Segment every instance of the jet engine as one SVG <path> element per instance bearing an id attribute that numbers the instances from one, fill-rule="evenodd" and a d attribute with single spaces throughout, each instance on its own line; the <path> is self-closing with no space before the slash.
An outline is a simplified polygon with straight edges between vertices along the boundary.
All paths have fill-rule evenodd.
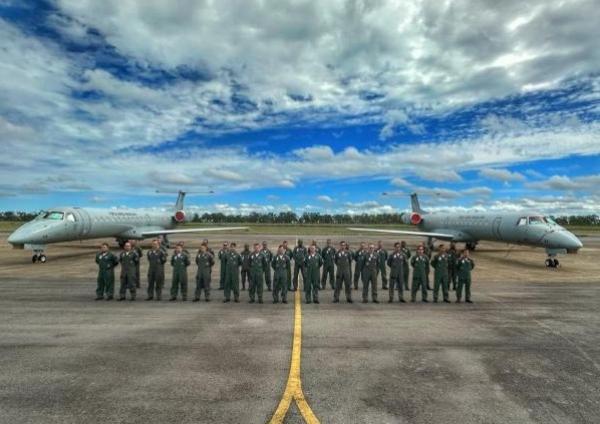
<path id="1" fill-rule="evenodd" d="M 413 212 L 412 213 L 403 215 L 402 219 L 405 224 L 416 225 L 420 224 L 423 220 L 422 216 L 419 213 Z"/>
<path id="2" fill-rule="evenodd" d="M 173 218 L 177 223 L 181 223 L 185 222 L 186 216 L 185 212 L 183 210 L 180 210 L 176 211 L 173 217 Z"/>

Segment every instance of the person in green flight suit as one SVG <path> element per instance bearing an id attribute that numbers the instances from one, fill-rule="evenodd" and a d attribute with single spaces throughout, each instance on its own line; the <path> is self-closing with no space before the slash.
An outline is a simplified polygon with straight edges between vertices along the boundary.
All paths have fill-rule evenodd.
<path id="1" fill-rule="evenodd" d="M 233 290 L 234 300 L 235 303 L 239 303 L 239 278 L 240 274 L 239 270 L 242 264 L 242 258 L 236 250 L 236 243 L 230 243 L 225 263 L 226 265 L 225 279 L 224 294 L 224 303 L 230 302 L 231 298 L 231 293 Z"/>
<path id="2" fill-rule="evenodd" d="M 282 244 L 284 251 L 285 255 L 289 258 L 289 262 L 287 264 L 288 269 L 287 270 L 287 283 L 288 285 L 287 290 L 290 291 L 292 290 L 292 275 L 291 262 L 293 258 L 293 250 L 288 247 L 288 243 L 285 239 Z"/>
<path id="3" fill-rule="evenodd" d="M 160 248 L 160 244 L 158 240 L 152 240 L 152 248 L 147 252 L 148 268 L 147 276 L 148 280 L 147 296 L 146 300 L 152 300 L 156 296 L 157 301 L 161 301 L 162 291 L 164 286 L 165 274 L 164 266 L 167 260 L 168 255 L 166 251 Z"/>
<path id="4" fill-rule="evenodd" d="M 271 270 L 270 263 L 272 259 L 273 254 L 268 248 L 267 242 L 263 240 L 262 244 L 262 248 L 260 252 L 265 256 L 265 266 L 263 270 L 265 283 L 268 291 L 272 291 L 272 285 Z"/>
<path id="5" fill-rule="evenodd" d="M 464 287 L 465 293 L 465 301 L 468 303 L 473 303 L 471 299 L 471 273 L 475 266 L 474 261 L 470 257 L 468 248 L 462 251 L 461 257 L 457 260 L 456 267 L 456 271 L 458 280 L 458 284 L 456 292 L 456 296 L 457 298 L 456 303 L 460 303 L 461 301 L 463 289 Z"/>
<path id="6" fill-rule="evenodd" d="M 361 279 L 362 275 L 362 265 L 364 261 L 362 257 L 367 253 L 366 244 L 365 242 L 361 242 L 358 250 L 354 253 L 353 258 L 355 262 L 354 275 L 354 290 L 358 290 L 359 283 L 359 279 Z"/>
<path id="7" fill-rule="evenodd" d="M 96 254 L 95 261 L 98 265 L 98 270 L 96 294 L 96 300 L 102 300 L 106 294 L 106 300 L 112 300 L 114 296 L 114 285 L 115 277 L 114 270 L 120 260 L 111 252 L 110 252 L 108 243 L 102 243 L 100 250 L 101 251 Z"/>
<path id="8" fill-rule="evenodd" d="M 180 291 L 183 301 L 187 301 L 188 287 L 188 281 L 187 268 L 190 264 L 189 256 L 183 252 L 183 246 L 179 243 L 175 246 L 175 251 L 171 259 L 171 265 L 173 269 L 172 283 L 170 292 L 171 296 L 170 301 L 175 301 Z"/>
<path id="9" fill-rule="evenodd" d="M 438 253 L 431 259 L 430 263 L 434 270 L 434 284 L 433 299 L 434 303 L 438 303 L 438 294 L 441 288 L 443 296 L 443 300 L 445 303 L 449 303 L 448 296 L 448 290 L 449 276 L 448 272 L 450 259 L 448 254 L 444 245 L 440 245 L 438 249 Z"/>
<path id="10" fill-rule="evenodd" d="M 296 291 L 298 288 L 298 275 L 301 274 L 303 282 L 306 284 L 306 264 L 305 260 L 308 253 L 308 251 L 303 244 L 303 240 L 299 239 L 297 245 L 293 251 L 294 267 L 293 286 L 292 291 Z"/>
<path id="11" fill-rule="evenodd" d="M 335 261 L 336 249 L 332 245 L 331 239 L 327 239 L 326 246 L 322 249 L 321 254 L 323 261 L 323 267 L 321 279 L 321 290 L 326 288 L 327 279 L 329 276 L 329 282 L 332 289 L 335 289 Z"/>
<path id="12" fill-rule="evenodd" d="M 129 289 L 130 296 L 130 300 L 134 301 L 136 297 L 136 265 L 139 261 L 137 254 L 133 251 L 130 242 L 126 242 L 124 245 L 124 251 L 120 253 L 119 261 L 121 265 L 120 286 L 119 295 L 120 293 L 119 301 L 122 301 L 126 299 L 126 293 Z"/>
<path id="13" fill-rule="evenodd" d="M 379 257 L 379 268 L 377 273 L 381 275 L 382 285 L 382 290 L 386 290 L 388 285 L 387 272 L 386 265 L 388 257 L 388 252 L 384 249 L 382 241 L 378 241 L 376 252 Z"/>
<path id="14" fill-rule="evenodd" d="M 226 262 L 228 255 L 229 246 L 227 242 L 224 242 L 222 247 L 218 253 L 218 257 L 220 264 L 220 270 L 219 291 L 224 289 L 225 282 L 226 266 Z"/>
<path id="15" fill-rule="evenodd" d="M 394 250 L 388 257 L 387 264 L 390 268 L 389 293 L 389 298 L 388 302 L 391 303 L 394 301 L 394 290 L 397 289 L 398 293 L 398 300 L 403 303 L 405 302 L 403 295 L 404 287 L 404 267 L 406 263 L 406 258 L 401 249 L 401 244 L 397 242 L 394 245 Z"/>
<path id="16" fill-rule="evenodd" d="M 459 257 L 460 256 L 457 250 L 454 242 L 451 242 L 448 251 L 449 260 L 448 264 L 449 272 L 449 289 L 455 291 L 457 285 L 456 264 Z"/>
<path id="17" fill-rule="evenodd" d="M 195 302 L 201 301 L 200 300 L 203 290 L 206 303 L 210 301 L 210 291 L 212 268 L 214 265 L 214 257 L 207 249 L 206 245 L 202 244 L 197 254 L 195 261 L 198 267 L 196 279 L 196 285 L 195 296 L 193 300 Z"/>
<path id="18" fill-rule="evenodd" d="M 257 296 L 258 298 L 258 303 L 263 303 L 263 279 L 265 274 L 264 272 L 265 266 L 271 266 L 267 262 L 267 256 L 258 243 L 254 243 L 254 250 L 251 254 L 249 260 L 250 270 L 249 303 L 254 303 Z"/>
<path id="19" fill-rule="evenodd" d="M 362 298 L 363 303 L 368 303 L 369 286 L 371 289 L 371 297 L 373 303 L 379 303 L 377 296 L 377 275 L 379 268 L 379 256 L 375 250 L 375 246 L 370 243 L 368 250 L 364 250 L 363 254 L 360 256 L 361 264 L 360 266 L 363 286 L 362 291 Z"/>
<path id="20" fill-rule="evenodd" d="M 413 256 L 410 262 L 413 269 L 411 292 L 411 302 L 415 302 L 417 292 L 420 288 L 422 296 L 422 301 L 427 303 L 427 275 L 429 271 L 429 258 L 424 253 L 424 246 L 420 245 L 417 249 L 417 255 Z"/>
<path id="21" fill-rule="evenodd" d="M 317 304 L 319 303 L 318 295 L 320 284 L 320 269 L 323 264 L 323 261 L 321 257 L 316 251 L 316 247 L 311 244 L 308 254 L 305 259 L 306 273 L 306 279 L 304 283 L 305 300 L 308 305 L 311 301 Z"/>
<path id="22" fill-rule="evenodd" d="M 404 288 L 405 290 L 409 290 L 409 261 L 411 257 L 412 254 L 405 241 L 401 241 L 401 250 L 403 253 L 405 257 L 404 271 Z"/>
<path id="23" fill-rule="evenodd" d="M 278 303 L 280 296 L 282 303 L 287 303 L 287 292 L 289 284 L 288 280 L 290 265 L 290 258 L 286 253 L 286 249 L 283 244 L 279 246 L 277 254 L 272 258 L 271 265 L 274 271 L 273 288 L 273 303 Z"/>
<path id="24" fill-rule="evenodd" d="M 141 288 L 141 281 L 140 268 L 141 260 L 143 257 L 143 251 L 139 245 L 138 246 L 137 240 L 129 240 L 130 244 L 131 242 L 132 249 L 137 255 L 138 257 L 138 261 L 136 265 L 136 288 Z"/>
<path id="25" fill-rule="evenodd" d="M 240 254 L 242 258 L 241 275 L 241 281 L 242 291 L 244 291 L 246 287 L 246 280 L 248 280 L 248 285 L 250 288 L 250 264 L 249 259 L 252 252 L 249 244 L 244 244 L 244 248 Z"/>
<path id="26" fill-rule="evenodd" d="M 341 241 L 339 245 L 339 249 L 335 254 L 334 260 L 337 268 L 336 282 L 333 303 L 339 303 L 339 296 L 343 285 L 344 288 L 346 299 L 348 303 L 353 303 L 351 294 L 352 294 L 351 288 L 352 280 L 351 274 L 352 256 L 352 252 L 347 247 L 346 242 Z"/>

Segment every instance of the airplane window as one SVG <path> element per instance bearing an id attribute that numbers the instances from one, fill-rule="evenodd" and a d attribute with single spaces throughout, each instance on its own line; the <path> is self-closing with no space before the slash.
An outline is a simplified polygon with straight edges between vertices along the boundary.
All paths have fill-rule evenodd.
<path id="1" fill-rule="evenodd" d="M 44 216 L 43 218 L 45 219 L 52 220 L 62 220 L 64 216 L 64 213 L 62 212 L 47 212 Z"/>
<path id="2" fill-rule="evenodd" d="M 545 220 L 550 224 L 554 225 L 558 225 L 552 218 L 548 216 L 549 217 L 545 217 Z"/>
<path id="3" fill-rule="evenodd" d="M 74 222 L 76 221 L 76 219 L 74 215 L 75 214 L 69 213 L 67 213 L 66 218 L 67 221 Z"/>
<path id="4" fill-rule="evenodd" d="M 539 216 L 532 216 L 530 217 L 529 218 L 529 224 L 532 225 L 537 225 L 544 224 L 545 222 L 544 218 Z"/>
<path id="5" fill-rule="evenodd" d="M 523 217 L 522 216 L 519 220 L 517 225 L 519 226 L 526 225 L 527 223 L 527 218 Z"/>

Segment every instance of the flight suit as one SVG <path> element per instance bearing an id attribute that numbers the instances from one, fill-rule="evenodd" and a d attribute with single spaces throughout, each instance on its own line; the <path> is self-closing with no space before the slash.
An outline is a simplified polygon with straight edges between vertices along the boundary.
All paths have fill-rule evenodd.
<path id="1" fill-rule="evenodd" d="M 306 247 L 302 246 L 296 246 L 293 251 L 294 267 L 293 285 L 293 289 L 295 292 L 298 288 L 298 274 L 301 273 L 303 282 L 306 283 L 306 263 L 305 261 L 308 254 Z"/>
<path id="2" fill-rule="evenodd" d="M 250 279 L 249 292 L 250 302 L 254 303 L 256 295 L 260 304 L 263 300 L 263 279 L 265 267 L 269 266 L 265 253 L 262 250 L 258 253 L 253 252 L 250 256 L 249 262 L 250 264 Z"/>
<path id="3" fill-rule="evenodd" d="M 220 262 L 220 271 L 219 290 L 223 290 L 224 288 L 225 283 L 226 263 L 228 250 L 222 249 L 218 252 L 218 258 Z"/>
<path id="4" fill-rule="evenodd" d="M 353 261 L 356 253 L 349 248 L 346 249 L 346 250 L 349 254 L 350 262 L 349 277 L 352 284 L 353 278 L 352 266 L 352 261 Z"/>
<path id="5" fill-rule="evenodd" d="M 388 257 L 388 253 L 385 249 L 381 248 L 382 249 L 377 249 L 376 252 L 378 254 L 379 258 L 379 266 L 378 273 L 381 274 L 382 286 L 382 290 L 386 290 L 388 285 L 387 272 L 386 265 Z"/>
<path id="6" fill-rule="evenodd" d="M 287 264 L 287 283 L 288 285 L 287 290 L 291 290 L 292 288 L 292 273 L 291 262 L 293 258 L 293 253 L 292 249 L 288 248 L 286 248 L 285 253 L 289 260 Z"/>
<path id="7" fill-rule="evenodd" d="M 359 249 L 354 253 L 353 258 L 355 262 L 354 275 L 354 289 L 358 291 L 359 282 L 360 277 L 361 279 L 363 256 L 366 252 L 367 251 L 363 249 Z"/>
<path id="8" fill-rule="evenodd" d="M 274 303 L 278 303 L 280 295 L 283 303 L 287 303 L 287 291 L 289 283 L 288 277 L 289 273 L 288 272 L 290 268 L 290 257 L 286 254 L 281 255 L 277 254 L 272 258 L 271 265 L 274 271 L 273 286 L 273 297 Z"/>
<path id="9" fill-rule="evenodd" d="M 424 255 L 421 256 L 417 255 L 412 258 L 410 262 L 413 269 L 412 283 L 411 290 L 411 301 L 415 302 L 417 292 L 420 287 L 422 295 L 422 300 L 427 302 L 427 277 L 429 270 L 429 258 Z"/>
<path id="10" fill-rule="evenodd" d="M 149 266 L 147 274 L 148 282 L 147 295 L 149 299 L 153 299 L 156 294 L 156 300 L 161 300 L 162 290 L 164 286 L 165 276 L 164 265 L 167 260 L 167 255 L 166 251 L 160 249 L 154 250 L 152 249 L 147 252 L 147 258 Z"/>
<path id="11" fill-rule="evenodd" d="M 334 293 L 334 301 L 335 303 L 339 302 L 339 295 L 343 285 L 345 290 L 346 300 L 351 303 L 352 302 L 351 291 L 351 286 L 352 282 L 351 277 L 352 252 L 345 250 L 339 250 L 335 255 L 335 264 L 337 268 L 336 283 Z"/>
<path id="12" fill-rule="evenodd" d="M 393 303 L 394 295 L 394 290 L 397 289 L 399 301 L 404 302 L 403 294 L 404 286 L 404 269 L 406 262 L 406 257 L 402 251 L 397 252 L 393 251 L 388 257 L 386 262 L 390 269 L 389 292 L 389 301 Z"/>
<path id="13" fill-rule="evenodd" d="M 457 250 L 452 248 L 447 251 L 449 258 L 448 264 L 449 278 L 449 289 L 456 290 L 457 282 L 456 267 L 456 263 L 459 256 Z"/>
<path id="14" fill-rule="evenodd" d="M 471 271 L 474 269 L 475 265 L 473 260 L 469 258 L 459 258 L 456 264 L 456 269 L 458 282 L 457 291 L 456 289 L 457 302 L 461 302 L 463 287 L 465 291 L 465 300 L 470 303 L 471 297 Z"/>
<path id="15" fill-rule="evenodd" d="M 214 257 L 207 251 L 198 253 L 195 260 L 198 268 L 196 278 L 196 287 L 194 300 L 198 301 L 201 297 L 203 290 L 206 302 L 210 300 L 210 291 L 212 268 L 214 265 Z"/>
<path id="16" fill-rule="evenodd" d="M 237 252 L 233 251 L 229 251 L 226 255 L 227 257 L 225 262 L 225 266 L 226 266 L 224 291 L 225 301 L 230 301 L 231 292 L 233 291 L 234 297 L 234 302 L 239 302 L 239 277 L 240 273 L 239 270 L 242 263 L 241 256 Z"/>
<path id="17" fill-rule="evenodd" d="M 427 290 L 432 290 L 432 288 L 430 284 L 430 267 L 428 267 L 426 274 L 426 284 Z M 430 249 L 426 246 L 424 246 L 424 254 L 428 259 L 429 261 L 431 258 Z"/>
<path id="18" fill-rule="evenodd" d="M 108 301 L 114 297 L 114 279 L 115 281 L 114 268 L 118 265 L 119 261 L 118 258 L 111 252 L 107 252 L 105 253 L 101 252 L 96 255 L 95 261 L 98 265 L 97 287 L 96 292 L 96 297 L 98 300 L 104 298 L 105 293 Z"/>
<path id="19" fill-rule="evenodd" d="M 373 302 L 377 303 L 377 276 L 379 268 L 379 256 L 376 251 L 371 253 L 366 250 L 364 250 L 361 256 L 361 274 L 363 286 L 362 293 L 363 302 L 368 301 L 369 285 L 371 288 L 371 297 Z"/>
<path id="20" fill-rule="evenodd" d="M 404 288 L 405 290 L 409 290 L 409 261 L 411 257 L 411 253 L 408 247 L 404 247 L 400 249 L 403 253 L 405 257 L 404 270 Z"/>
<path id="21" fill-rule="evenodd" d="M 329 276 L 330 287 L 335 290 L 335 266 L 334 266 L 336 250 L 333 246 L 325 246 L 322 251 L 323 267 L 321 281 L 321 290 L 326 288 L 327 279 Z"/>
<path id="22" fill-rule="evenodd" d="M 131 300 L 135 300 L 136 294 L 136 265 L 139 261 L 139 258 L 133 250 L 129 252 L 121 252 L 119 259 L 121 266 L 120 283 L 120 288 L 119 292 L 121 300 L 125 299 L 126 291 L 129 290 Z"/>
<path id="23" fill-rule="evenodd" d="M 320 284 L 320 269 L 323 264 L 323 261 L 320 255 L 316 253 L 311 254 L 309 253 L 305 260 L 306 268 L 306 280 L 304 280 L 304 290 L 306 303 L 311 303 L 311 298 L 314 303 L 319 303 L 318 295 Z"/>
<path id="24" fill-rule="evenodd" d="M 178 254 L 174 254 L 171 259 L 171 265 L 173 268 L 173 272 L 172 283 L 170 292 L 171 296 L 171 300 L 175 300 L 177 298 L 178 292 L 181 292 L 182 300 L 187 300 L 188 288 L 188 281 L 187 268 L 190 264 L 189 256 L 182 252 Z"/>
<path id="25" fill-rule="evenodd" d="M 448 295 L 449 273 L 448 275 L 449 261 L 450 259 L 448 253 L 439 253 L 429 262 L 434 269 L 434 283 L 433 298 L 436 303 L 438 299 L 438 294 L 441 287 L 444 301 L 448 301 Z"/>
<path id="26" fill-rule="evenodd" d="M 248 280 L 248 285 L 250 288 L 250 270 L 249 259 L 252 252 L 248 249 L 244 249 L 240 254 L 242 259 L 241 274 L 241 281 L 242 291 L 244 291 L 246 287 L 246 280 Z"/>
<path id="27" fill-rule="evenodd" d="M 143 250 L 138 246 L 140 245 L 136 245 L 136 246 L 132 248 L 132 251 L 136 251 L 135 252 L 138 256 L 138 261 L 136 265 L 136 288 L 140 288 L 141 286 L 140 266 L 141 260 L 143 257 Z"/>
<path id="28" fill-rule="evenodd" d="M 262 253 L 265 258 L 265 265 L 263 270 L 265 283 L 268 291 L 271 291 L 272 283 L 270 262 L 271 262 L 273 255 L 271 251 L 269 249 L 263 248 L 260 252 Z"/>

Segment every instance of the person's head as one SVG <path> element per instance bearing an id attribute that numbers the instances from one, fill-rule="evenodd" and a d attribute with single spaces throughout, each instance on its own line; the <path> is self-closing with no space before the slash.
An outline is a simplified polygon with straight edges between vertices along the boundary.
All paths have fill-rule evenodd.
<path id="1" fill-rule="evenodd" d="M 394 245 L 394 249 L 396 252 L 400 251 L 401 247 L 401 243 L 397 242 L 395 242 Z"/>
<path id="2" fill-rule="evenodd" d="M 262 244 L 263 249 L 267 249 L 268 245 L 266 241 L 263 241 Z"/>
<path id="3" fill-rule="evenodd" d="M 175 246 L 175 250 L 176 254 L 180 254 L 183 250 L 183 246 L 179 243 Z"/>
<path id="4" fill-rule="evenodd" d="M 100 247 L 100 250 L 103 252 L 108 252 L 109 248 L 109 247 L 108 243 L 102 243 Z"/>
<path id="5" fill-rule="evenodd" d="M 223 245 L 223 249 L 224 249 L 226 250 L 229 246 L 228 242 L 224 242 Z"/>
<path id="6" fill-rule="evenodd" d="M 279 255 L 283 255 L 285 253 L 285 249 L 283 245 L 279 245 L 278 249 L 278 253 Z"/>
<path id="7" fill-rule="evenodd" d="M 417 254 L 419 255 L 423 255 L 424 253 L 424 247 L 423 245 L 419 245 L 417 248 Z"/>
<path id="8" fill-rule="evenodd" d="M 260 245 L 259 243 L 255 243 L 254 246 L 254 251 L 258 253 L 260 250 Z"/>
<path id="9" fill-rule="evenodd" d="M 199 251 L 202 253 L 205 253 L 207 250 L 207 246 L 205 244 L 201 244 L 200 247 Z"/>
<path id="10" fill-rule="evenodd" d="M 439 253 L 445 253 L 446 251 L 447 250 L 445 245 L 441 244 L 442 245 L 439 245 L 438 249 Z"/>
<path id="11" fill-rule="evenodd" d="M 406 248 L 406 243 L 405 241 L 401 241 L 400 244 L 401 248 Z"/>
<path id="12" fill-rule="evenodd" d="M 380 239 L 377 243 L 377 247 L 380 249 L 384 248 L 383 247 L 383 243 Z"/>
<path id="13" fill-rule="evenodd" d="M 282 244 L 282 246 L 285 248 L 283 249 L 287 249 L 288 245 L 288 244 L 287 240 L 284 240 Z"/>
<path id="14" fill-rule="evenodd" d="M 132 248 L 136 246 L 137 245 L 137 241 L 132 239 L 130 240 L 129 241 L 130 245 Z"/>
<path id="15" fill-rule="evenodd" d="M 158 240 L 153 240 L 152 243 L 152 249 L 154 250 L 158 250 L 160 246 Z"/>
<path id="16" fill-rule="evenodd" d="M 316 240 L 314 238 L 311 242 L 312 247 L 313 246 L 316 246 L 317 244 Z"/>
<path id="17" fill-rule="evenodd" d="M 132 249 L 132 246 L 130 241 L 127 241 L 124 245 L 124 250 L 128 252 L 129 251 Z"/>
<path id="18" fill-rule="evenodd" d="M 369 252 L 374 252 L 375 248 L 375 245 L 371 243 L 371 244 L 368 245 Z"/>
<path id="19" fill-rule="evenodd" d="M 245 244 L 244 247 L 245 250 L 249 250 L 250 245 L 249 244 Z"/>
<path id="20" fill-rule="evenodd" d="M 332 243 L 331 239 L 327 239 L 326 241 L 326 245 L 327 247 L 331 247 Z"/>
<path id="21" fill-rule="evenodd" d="M 208 246 L 208 239 L 203 239 L 201 244 L 207 246 Z"/>
<path id="22" fill-rule="evenodd" d="M 455 250 L 456 248 L 455 242 L 451 242 L 450 244 L 450 248 L 451 250 Z"/>
<path id="23" fill-rule="evenodd" d="M 468 258 L 470 254 L 469 250 L 468 249 L 464 249 L 462 252 L 463 257 Z"/>
<path id="24" fill-rule="evenodd" d="M 312 254 L 314 254 L 316 250 L 315 246 L 313 245 L 312 244 L 309 248 L 309 252 Z"/>
<path id="25" fill-rule="evenodd" d="M 231 250 L 235 250 L 236 246 L 236 243 L 232 242 L 233 243 L 230 243 L 229 247 Z"/>
<path id="26" fill-rule="evenodd" d="M 360 244 L 360 248 L 363 249 L 365 249 L 367 245 L 366 242 L 361 242 Z"/>
<path id="27" fill-rule="evenodd" d="M 300 239 L 298 241 L 298 246 L 301 246 L 299 247 L 303 246 L 303 241 L 304 240 Z"/>
<path id="28" fill-rule="evenodd" d="M 340 250 L 345 250 L 346 246 L 346 245 L 345 241 L 341 241 L 340 240 L 339 245 Z"/>

